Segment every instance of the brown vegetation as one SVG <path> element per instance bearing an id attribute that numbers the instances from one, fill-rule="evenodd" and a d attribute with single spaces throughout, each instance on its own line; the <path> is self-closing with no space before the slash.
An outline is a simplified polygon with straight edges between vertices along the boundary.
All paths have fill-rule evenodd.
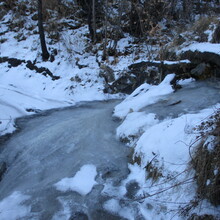
<path id="1" fill-rule="evenodd" d="M 196 172 L 195 179 L 196 177 L 198 187 L 197 190 L 198 195 L 201 199 L 205 198 L 209 200 L 213 205 L 220 205 L 220 109 L 217 109 L 216 111 L 207 121 L 202 123 L 196 130 L 200 131 L 199 132 L 199 136 L 197 138 L 199 144 L 192 156 L 192 165 Z"/>

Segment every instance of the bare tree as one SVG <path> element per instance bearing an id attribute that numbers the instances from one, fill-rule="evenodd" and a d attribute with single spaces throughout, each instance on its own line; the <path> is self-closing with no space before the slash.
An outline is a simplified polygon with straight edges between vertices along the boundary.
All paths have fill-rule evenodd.
<path id="1" fill-rule="evenodd" d="M 42 57 L 44 61 L 48 60 L 50 55 L 49 56 L 49 52 L 48 52 L 45 40 L 45 37 L 43 25 L 43 21 L 42 4 L 42 0 L 38 0 L 38 25 L 40 40 L 41 43 Z"/>

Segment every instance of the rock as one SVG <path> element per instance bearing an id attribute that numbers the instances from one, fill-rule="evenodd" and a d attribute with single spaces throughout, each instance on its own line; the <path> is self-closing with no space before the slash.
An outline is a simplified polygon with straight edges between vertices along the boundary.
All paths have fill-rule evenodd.
<path id="1" fill-rule="evenodd" d="M 100 68 L 99 76 L 104 78 L 106 82 L 106 83 L 110 83 L 114 81 L 115 79 L 114 72 L 115 71 L 108 66 L 106 65 L 101 65 Z"/>
<path id="2" fill-rule="evenodd" d="M 37 13 L 35 14 L 31 17 L 32 20 L 37 21 L 38 19 L 38 14 Z"/>
<path id="3" fill-rule="evenodd" d="M 24 109 L 28 112 L 40 113 L 43 112 L 39 109 L 29 108 Z"/>
<path id="4" fill-rule="evenodd" d="M 215 53 L 208 52 L 192 51 L 187 51 L 183 53 L 180 56 L 181 59 L 186 59 L 190 60 L 193 65 L 195 65 L 197 66 L 191 69 L 194 69 L 191 73 L 198 76 L 199 74 L 203 78 L 212 77 L 210 76 L 220 77 L 220 55 Z M 206 68 L 205 66 L 206 64 Z"/>
<path id="5" fill-rule="evenodd" d="M 203 215 L 192 214 L 187 220 L 215 220 L 215 217 L 214 216 L 205 214 Z"/>
<path id="6" fill-rule="evenodd" d="M 202 79 L 207 78 L 211 76 L 211 69 L 209 64 L 204 63 L 200 63 L 200 64 L 196 66 L 197 67 L 191 70 L 191 75 L 195 78 L 199 79 L 204 78 Z"/>
<path id="7" fill-rule="evenodd" d="M 7 166 L 5 162 L 0 162 L 0 181 L 1 181 L 3 176 L 7 169 Z"/>
<path id="8" fill-rule="evenodd" d="M 132 77 L 134 76 L 128 74 L 127 72 L 126 74 L 118 79 L 111 85 L 108 84 L 109 88 L 108 92 L 109 91 L 111 93 L 116 93 L 120 92 L 124 93 L 129 94 L 136 88 L 135 83 L 136 79 L 135 78 L 137 77 Z"/>
<path id="9" fill-rule="evenodd" d="M 97 209 L 99 210 L 95 210 L 92 214 L 91 219 L 98 220 L 125 220 L 125 218 L 106 212 L 108 211 L 101 210 Z"/>
<path id="10" fill-rule="evenodd" d="M 192 63 L 197 65 L 201 63 L 206 63 L 211 65 L 215 65 L 219 67 L 220 67 L 220 55 L 216 54 L 217 53 L 208 52 L 192 51 L 186 51 L 180 55 L 180 59 L 187 59 L 191 61 Z"/>
<path id="11" fill-rule="evenodd" d="M 88 220 L 89 219 L 87 215 L 83 212 L 77 212 L 73 214 L 69 219 L 70 220 Z"/>
<path id="12" fill-rule="evenodd" d="M 183 63 L 165 64 L 162 62 L 139 62 L 141 63 L 136 63 L 129 66 L 127 70 L 122 72 L 120 77 L 112 83 L 106 83 L 106 92 L 112 93 L 116 93 L 120 92 L 129 94 L 134 91 L 137 87 L 144 83 L 147 83 L 155 85 L 159 84 L 161 80 L 163 80 L 166 75 L 172 73 L 173 73 L 177 74 L 179 79 L 184 78 L 189 78 L 189 74 L 191 70 L 192 69 L 196 67 L 196 65 L 191 63 Z"/>
<path id="13" fill-rule="evenodd" d="M 22 63 L 26 63 L 26 67 L 31 70 L 35 70 L 38 73 L 40 73 L 45 76 L 49 76 L 53 79 L 51 80 L 56 80 L 60 78 L 60 76 L 54 76 L 50 70 L 44 67 L 37 67 L 33 62 L 29 60 L 27 61 L 14 58 L 4 57 L 0 57 L 0 63 L 7 62 L 8 62 L 9 65 L 7 66 L 12 67 L 16 67 L 22 64 Z"/>
<path id="14" fill-rule="evenodd" d="M 107 180 L 105 179 L 111 178 L 115 176 L 117 176 L 117 174 L 119 171 L 120 170 L 116 167 L 106 167 L 102 170 L 101 174 L 102 173 L 101 177 L 103 178 L 101 179 Z"/>
<path id="15" fill-rule="evenodd" d="M 60 78 L 60 76 L 54 76 L 50 70 L 44 67 L 37 67 L 34 63 L 29 60 L 26 62 L 26 67 L 30 69 L 30 70 L 34 70 L 38 73 L 40 73 L 45 76 L 49 76 L 48 75 L 53 79 L 51 80 L 56 80 Z"/>
<path id="16" fill-rule="evenodd" d="M 126 184 L 126 186 L 127 194 L 126 192 L 126 197 L 128 197 L 130 199 L 135 199 L 137 193 L 140 188 L 139 184 L 135 181 L 132 181 Z"/>
<path id="17" fill-rule="evenodd" d="M 15 58 L 1 57 L 0 59 L 0 63 L 7 62 L 8 62 L 10 68 L 11 67 L 16 67 L 20 65 L 26 61 L 24 60 L 20 60 Z"/>
<path id="18" fill-rule="evenodd" d="M 212 43 L 220 43 L 220 22 L 219 22 L 213 34 L 212 39 Z"/>

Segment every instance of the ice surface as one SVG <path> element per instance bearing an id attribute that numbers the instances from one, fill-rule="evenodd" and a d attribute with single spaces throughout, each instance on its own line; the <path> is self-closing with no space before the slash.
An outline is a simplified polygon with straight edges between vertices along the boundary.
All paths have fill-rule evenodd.
<path id="1" fill-rule="evenodd" d="M 101 218 L 99 212 L 95 210 L 103 209 L 102 205 L 105 200 L 101 192 L 106 181 L 116 185 L 127 176 L 128 172 L 127 164 L 128 160 L 127 155 L 131 151 L 116 139 L 115 131 L 118 123 L 112 120 L 112 109 L 119 101 L 101 102 L 83 103 L 77 106 L 61 110 L 56 110 L 43 113 L 37 117 L 33 116 L 26 118 L 21 118 L 17 124 L 23 129 L 14 135 L 6 144 L 1 147 L 1 154 L 0 159 L 7 163 L 8 169 L 0 183 L 0 199 L 2 201 L 15 191 L 30 195 L 30 199 L 25 202 L 26 205 L 31 207 L 30 212 L 24 218 L 24 220 L 34 218 L 44 220 L 52 219 L 52 216 L 64 216 L 59 219 L 68 219 L 67 217 L 72 214 L 83 211 L 89 215 Z M 54 187 L 55 183 L 59 190 Z M 66 212 L 62 213 L 63 208 Z"/>
<path id="2" fill-rule="evenodd" d="M 96 183 L 95 178 L 97 174 L 96 167 L 93 165 L 85 165 L 80 168 L 80 169 L 75 175 L 74 177 L 70 178 L 64 178 L 57 183 L 56 182 L 55 186 L 58 190 L 63 191 L 65 192 L 70 190 L 75 191 L 84 196 L 90 192 L 95 184 L 97 184 L 97 181 Z"/>

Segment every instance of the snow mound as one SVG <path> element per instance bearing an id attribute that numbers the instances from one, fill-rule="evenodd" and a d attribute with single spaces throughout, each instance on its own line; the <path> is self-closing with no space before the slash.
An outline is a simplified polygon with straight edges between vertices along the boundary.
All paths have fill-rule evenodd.
<path id="1" fill-rule="evenodd" d="M 132 136 L 137 136 L 140 134 L 149 127 L 159 122 L 159 121 L 160 120 L 156 119 L 156 115 L 152 113 L 148 114 L 146 114 L 143 112 L 131 112 L 133 113 L 129 113 L 126 118 L 123 122 L 117 129 L 117 135 L 120 139 L 121 138 Z"/>
<path id="2" fill-rule="evenodd" d="M 166 95 L 174 91 L 170 83 L 174 77 L 176 75 L 172 74 L 168 74 L 165 78 L 160 84 L 156 86 L 154 85 L 150 85 L 146 83 L 143 84 L 139 87 L 121 103 L 115 107 L 114 112 L 114 116 L 121 118 L 121 119 L 125 117 L 129 112 L 138 111 L 147 106 L 148 105 L 153 104 L 157 102 L 161 99 L 163 95 Z"/>
<path id="3" fill-rule="evenodd" d="M 55 184 L 55 187 L 59 190 L 64 192 L 69 191 L 75 191 L 82 195 L 83 196 L 87 195 L 92 189 L 95 184 L 97 184 L 97 181 L 96 183 L 95 178 L 97 174 L 96 168 L 94 165 L 88 164 L 83 166 L 82 166 L 80 170 L 78 171 L 74 177 L 70 178 L 64 178 Z"/>
<path id="4" fill-rule="evenodd" d="M 185 168 L 190 159 L 189 151 L 191 146 L 195 140 L 198 134 L 194 128 L 198 125 L 207 117 L 213 112 L 213 108 L 209 108 L 195 114 L 187 114 L 177 118 L 173 119 L 168 119 L 147 129 L 138 141 L 136 145 L 135 152 L 137 155 L 141 155 L 142 166 L 146 166 L 147 163 L 154 160 L 155 158 L 160 161 L 161 165 L 164 165 L 168 170 L 173 171 L 181 171 L 183 167 Z"/>

